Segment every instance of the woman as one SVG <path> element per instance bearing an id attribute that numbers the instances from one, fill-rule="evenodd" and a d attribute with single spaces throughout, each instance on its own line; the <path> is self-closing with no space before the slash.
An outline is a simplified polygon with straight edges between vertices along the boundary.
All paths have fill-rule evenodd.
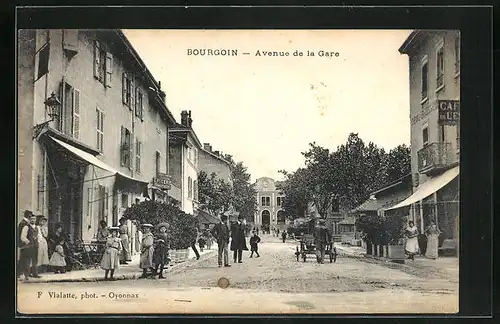
<path id="1" fill-rule="evenodd" d="M 131 261 L 130 245 L 129 236 L 129 229 L 126 223 L 126 219 L 122 217 L 119 221 L 120 223 L 119 229 L 120 237 L 122 244 L 122 250 L 120 256 L 120 263 L 123 264 L 128 264 L 127 262 Z"/>
<path id="2" fill-rule="evenodd" d="M 425 233 L 427 237 L 427 247 L 425 255 L 428 258 L 432 259 L 436 259 L 438 256 L 438 239 L 441 232 L 433 221 L 432 220 L 429 226 L 426 230 Z"/>
<path id="3" fill-rule="evenodd" d="M 38 231 L 38 247 L 37 262 L 37 266 L 42 268 L 37 272 L 43 272 L 49 264 L 48 244 L 47 241 L 48 235 L 47 218 L 42 215 L 38 216 L 38 225 L 37 223 Z"/>
<path id="4" fill-rule="evenodd" d="M 66 234 L 64 233 L 64 229 L 62 224 L 58 223 L 55 227 L 55 231 L 53 233 L 49 233 L 48 237 L 48 241 L 49 255 L 51 256 L 54 252 L 57 246 L 63 238 L 63 244 L 62 246 L 65 258 L 66 266 L 66 270 L 71 271 L 73 263 L 70 258 L 73 256 L 72 252 L 68 244 L 68 240 Z"/>
<path id="5" fill-rule="evenodd" d="M 143 274 L 138 278 L 147 278 L 148 276 L 147 272 L 151 269 L 151 275 L 155 274 L 154 273 L 153 255 L 154 253 L 154 238 L 151 232 L 153 225 L 149 224 L 142 224 L 143 232 L 141 251 L 140 262 L 140 267 L 143 271 Z"/>
<path id="6" fill-rule="evenodd" d="M 418 234 L 418 229 L 414 226 L 414 222 L 413 221 L 409 221 L 409 225 L 406 230 L 405 234 L 407 238 L 406 242 L 405 251 L 408 256 L 408 259 L 414 260 L 414 256 L 418 254 L 419 253 Z"/>
<path id="7" fill-rule="evenodd" d="M 105 220 L 101 220 L 99 223 L 99 227 L 97 232 L 97 236 L 98 250 L 99 255 L 103 255 L 104 252 L 106 248 L 105 246 L 108 238 L 110 235 L 110 231 Z"/>
<path id="8" fill-rule="evenodd" d="M 159 279 L 164 279 L 163 272 L 165 265 L 169 266 L 168 265 L 170 261 L 169 254 L 169 241 L 167 231 L 169 227 L 169 223 L 161 223 L 157 225 L 158 232 L 155 238 L 153 258 L 153 262 L 155 266 L 154 274 L 159 275 Z M 157 271 L 159 267 L 159 272 Z"/>
<path id="9" fill-rule="evenodd" d="M 111 233 L 111 237 L 107 237 L 105 245 L 105 251 L 102 258 L 101 263 L 101 268 L 105 271 L 105 275 L 104 280 L 108 280 L 112 281 L 116 280 L 114 277 L 114 272 L 119 266 L 119 257 L 122 246 L 120 239 L 118 236 L 119 227 L 110 227 L 109 230 Z M 109 278 L 107 277 L 109 273 Z"/>

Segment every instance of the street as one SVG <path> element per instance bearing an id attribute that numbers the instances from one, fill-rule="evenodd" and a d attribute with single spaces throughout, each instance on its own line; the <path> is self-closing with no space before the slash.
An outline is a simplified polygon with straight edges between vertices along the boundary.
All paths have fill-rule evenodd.
<path id="1" fill-rule="evenodd" d="M 297 262 L 294 254 L 296 242 L 281 243 L 279 239 L 270 235 L 262 235 L 263 241 L 259 247 L 261 258 L 249 258 L 250 252 L 244 252 L 243 264 L 233 264 L 230 251 L 231 268 L 218 268 L 215 254 L 204 260 L 178 268 L 167 274 L 167 279 L 122 280 L 113 282 L 71 283 L 18 283 L 18 310 L 27 313 L 127 313 L 340 313 L 454 313 L 458 311 L 458 272 L 454 275 L 418 265 L 405 265 L 385 264 L 381 261 L 339 256 L 336 263 L 317 264 L 314 255 L 309 256 L 307 262 Z M 216 286 L 220 277 L 229 279 L 229 287 L 225 289 Z M 74 296 L 63 296 L 74 292 Z"/>

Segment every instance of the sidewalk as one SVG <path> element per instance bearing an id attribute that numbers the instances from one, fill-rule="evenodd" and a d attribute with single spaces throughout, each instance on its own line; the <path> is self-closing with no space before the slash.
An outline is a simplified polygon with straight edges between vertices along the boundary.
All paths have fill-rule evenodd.
<path id="1" fill-rule="evenodd" d="M 34 278 L 29 278 L 29 281 L 24 281 L 23 279 L 19 280 L 24 283 L 39 283 L 62 282 L 88 282 L 103 281 L 104 275 L 104 269 L 91 267 L 91 269 L 83 270 L 79 270 L 63 273 L 65 274 L 43 273 L 41 275 L 42 277 L 38 279 Z M 114 277 L 118 280 L 125 280 L 136 279 L 142 274 L 142 270 L 139 268 L 140 254 L 132 255 L 132 261 L 126 265 L 120 265 L 119 269 L 116 271 Z M 205 249 L 202 253 L 198 247 L 198 251 L 201 259 L 197 260 L 193 250 L 189 247 L 189 256 L 187 261 L 173 264 L 168 266 L 167 272 L 172 271 L 186 264 L 191 264 L 208 258 L 215 253 L 217 253 L 217 246 L 215 243 L 210 251 Z"/>

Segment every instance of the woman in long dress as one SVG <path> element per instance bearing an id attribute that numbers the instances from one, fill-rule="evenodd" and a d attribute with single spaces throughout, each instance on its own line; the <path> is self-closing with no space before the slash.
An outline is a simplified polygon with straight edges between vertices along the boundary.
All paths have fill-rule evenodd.
<path id="1" fill-rule="evenodd" d="M 418 254 L 419 253 L 418 234 L 418 230 L 413 221 L 409 221 L 409 225 L 406 230 L 405 233 L 407 238 L 406 242 L 405 251 L 408 256 L 408 259 L 414 260 L 414 256 Z"/>
<path id="2" fill-rule="evenodd" d="M 119 222 L 120 222 L 119 230 L 120 234 L 120 238 L 122 243 L 122 250 L 120 256 L 120 263 L 123 264 L 128 264 L 127 262 L 131 261 L 130 245 L 129 234 L 129 229 L 125 218 L 121 218 Z"/>
<path id="3" fill-rule="evenodd" d="M 425 255 L 428 258 L 432 259 L 436 259 L 438 256 L 438 239 L 441 232 L 437 227 L 435 223 L 431 222 L 429 226 L 426 230 L 425 233 L 427 237 L 427 247 Z"/>
<path id="4" fill-rule="evenodd" d="M 153 262 L 154 246 L 154 237 L 151 231 L 154 225 L 148 224 L 142 225 L 143 229 L 143 233 L 141 249 L 140 263 L 140 267 L 143 271 L 142 275 L 138 278 L 148 278 L 148 270 L 150 270 L 152 275 L 154 275 L 154 266 Z"/>
<path id="5" fill-rule="evenodd" d="M 45 269 L 49 264 L 49 260 L 48 245 L 47 241 L 48 235 L 47 218 L 40 215 L 38 225 L 38 240 L 37 267 L 43 268 L 39 272 L 45 271 Z"/>
<path id="6" fill-rule="evenodd" d="M 105 275 L 104 280 L 108 280 L 112 281 L 117 280 L 113 277 L 115 271 L 119 266 L 119 258 L 120 252 L 122 248 L 122 244 L 120 238 L 118 238 L 119 227 L 110 227 L 109 230 L 111 232 L 111 236 L 107 238 L 105 249 L 101 262 L 101 268 L 105 271 Z M 107 278 L 109 273 L 109 279 Z"/>

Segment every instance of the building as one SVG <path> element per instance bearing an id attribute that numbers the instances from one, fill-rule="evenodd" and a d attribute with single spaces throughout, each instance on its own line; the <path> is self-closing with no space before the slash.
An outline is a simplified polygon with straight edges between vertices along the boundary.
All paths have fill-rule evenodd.
<path id="1" fill-rule="evenodd" d="M 119 30 L 59 30 L 20 31 L 18 59 L 19 79 L 18 87 L 19 143 L 19 202 L 18 211 L 28 209 L 48 217 L 50 229 L 57 223 L 62 223 L 71 241 L 92 239 L 96 236 L 99 220 L 106 220 L 109 226 L 116 224 L 126 208 L 148 197 L 165 195 L 168 188 L 168 129 L 176 121 L 165 105 L 165 94 L 123 33 Z"/>
<path id="2" fill-rule="evenodd" d="M 284 211 L 282 208 L 283 196 L 276 187 L 277 182 L 275 182 L 272 178 L 266 177 L 257 179 L 254 186 L 257 193 L 257 212 L 254 218 L 254 224 L 260 228 L 267 229 L 276 227 L 282 229 L 286 228 L 286 221 Z"/>
<path id="3" fill-rule="evenodd" d="M 180 202 L 180 208 L 186 213 L 196 215 L 199 204 L 198 197 L 198 183 L 199 161 L 200 152 L 202 149 L 202 145 L 195 133 L 192 127 L 192 122 L 191 111 L 181 111 L 181 123 L 169 128 L 169 135 L 170 149 L 169 153 L 170 175 L 172 179 L 172 185 L 168 195 Z"/>
<path id="4" fill-rule="evenodd" d="M 460 31 L 428 31 L 414 30 L 400 47 L 399 52 L 408 55 L 409 61 L 410 87 L 411 151 L 411 159 L 413 179 L 413 194 L 401 203 L 391 207 L 393 209 L 410 206 L 410 216 L 422 232 L 431 220 L 435 221 L 442 232 L 440 244 L 445 240 L 453 240 L 458 247 L 459 191 L 459 186 L 460 113 Z"/>
<path id="5" fill-rule="evenodd" d="M 221 179 L 227 182 L 232 185 L 233 181 L 231 173 L 231 161 L 226 160 L 225 156 L 222 152 L 218 151 L 214 151 L 210 143 L 204 143 L 199 155 L 199 170 L 205 172 L 209 177 L 212 173 L 216 173 L 217 178 Z"/>

